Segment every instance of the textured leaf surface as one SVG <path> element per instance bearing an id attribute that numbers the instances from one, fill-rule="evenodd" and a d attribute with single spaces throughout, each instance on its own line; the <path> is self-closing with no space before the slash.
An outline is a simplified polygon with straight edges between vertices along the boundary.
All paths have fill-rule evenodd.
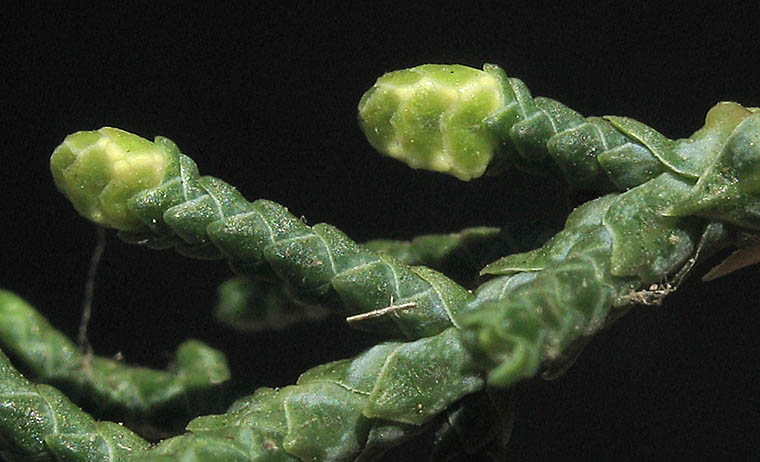
<path id="1" fill-rule="evenodd" d="M 173 365 L 166 371 L 131 366 L 114 359 L 85 355 L 66 337 L 50 325 L 33 307 L 11 292 L 0 290 L 0 345 L 39 381 L 52 384 L 66 391 L 82 405 L 91 405 L 103 412 L 122 416 L 123 420 L 135 425 L 160 427 L 181 425 L 192 413 L 211 412 L 215 409 L 213 396 L 222 384 L 231 377 L 224 354 L 196 340 L 185 341 L 178 349 Z"/>
<path id="2" fill-rule="evenodd" d="M 148 448 L 148 443 L 125 427 L 109 422 L 97 422 L 71 402 L 58 390 L 50 386 L 33 384 L 18 373 L 0 349 L 0 437 L 2 453 L 18 460 L 48 461 L 59 460 L 78 462 L 119 462 L 129 460 L 129 456 Z"/>
<path id="3" fill-rule="evenodd" d="M 121 227 L 119 222 L 104 223 L 122 230 L 121 236 L 127 241 L 159 248 L 175 247 L 180 253 L 199 258 L 227 258 L 235 270 L 255 278 L 278 278 L 291 290 L 292 296 L 307 304 L 324 304 L 350 315 L 372 311 L 396 304 L 411 303 L 420 307 L 395 312 L 378 323 L 360 325 L 376 331 L 412 339 L 433 335 L 452 325 L 451 317 L 461 305 L 473 297 L 467 290 L 453 282 L 447 283 L 447 297 L 441 297 L 437 289 L 443 276 L 432 276 L 431 282 L 424 278 L 432 273 L 416 271 L 389 255 L 379 255 L 356 243 L 335 227 L 327 224 L 307 225 L 281 205 L 265 200 L 249 202 L 232 186 L 216 178 L 199 176 L 194 161 L 181 153 L 168 139 L 159 137 L 153 144 L 141 138 L 140 144 L 146 151 L 164 150 L 169 174 L 158 186 L 145 179 L 143 190 L 134 191 L 131 197 L 101 197 L 98 201 L 129 210 L 131 215 L 142 220 L 143 228 Z M 55 172 L 70 163 L 87 165 L 87 159 L 101 148 L 101 132 L 79 132 L 67 137 L 62 146 L 66 146 L 66 162 L 59 161 L 61 149 L 54 152 L 51 164 Z M 65 193 L 78 187 L 74 182 L 59 184 Z M 127 154 L 140 157 L 144 153 L 133 148 Z M 101 183 L 108 184 L 110 169 L 103 169 L 105 178 Z M 143 171 L 138 169 L 133 176 L 139 179 Z M 89 193 L 103 196 L 105 189 Z"/>
<path id="4" fill-rule="evenodd" d="M 697 183 L 688 196 L 672 206 L 666 213 L 670 215 L 682 216 L 687 215 L 698 215 L 724 221 L 753 229 L 760 229 L 760 113 L 751 113 L 745 110 L 745 117 L 731 132 L 717 157 Z"/>
<path id="5" fill-rule="evenodd" d="M 388 254 L 408 265 L 417 266 L 425 266 L 443 273 L 465 286 L 470 286 L 474 274 L 490 261 L 509 252 L 510 244 L 502 235 L 501 228 L 491 227 L 464 228 L 461 232 L 446 234 L 431 234 L 418 236 L 409 241 L 381 240 L 374 240 L 364 243 L 366 247 L 375 252 Z"/>
<path id="6" fill-rule="evenodd" d="M 725 233 L 706 232 L 712 226 L 704 220 L 688 217 L 663 216 L 662 211 L 690 191 L 691 183 L 667 172 L 622 194 L 604 196 L 581 206 L 570 215 L 563 230 L 537 250 L 505 257 L 487 266 L 482 272 L 504 275 L 485 284 L 478 290 L 474 308 L 460 318 L 465 343 L 481 363 L 489 369 L 488 384 L 506 388 L 521 379 L 535 376 L 543 366 L 553 370 L 565 370 L 564 362 L 573 360 L 589 335 L 603 327 L 607 319 L 616 319 L 626 306 L 636 302 L 648 302 L 646 291 L 650 284 L 663 281 L 679 272 L 679 278 L 691 269 L 696 258 L 703 258 L 727 243 Z"/>
<path id="7" fill-rule="evenodd" d="M 242 433 L 253 444 L 239 450 L 245 454 L 239 460 L 264 461 L 287 460 L 287 453 L 301 460 L 333 461 L 374 460 L 369 454 L 379 455 L 387 448 L 403 442 L 459 399 L 482 388 L 484 383 L 479 371 L 473 368 L 454 328 L 449 328 L 439 334 L 411 342 L 391 342 L 380 344 L 353 358 L 322 365 L 305 372 L 294 385 L 279 389 L 262 388 L 235 403 L 225 415 L 198 417 L 187 426 L 191 433 L 162 442 L 154 452 L 166 456 L 166 460 L 209 460 L 234 451 L 240 444 L 238 435 Z M 205 444 L 206 438 L 219 448 L 211 451 L 212 446 Z"/>
<path id="8" fill-rule="evenodd" d="M 632 303 L 656 303 L 691 271 L 695 262 L 758 228 L 758 135 L 760 128 L 755 112 L 732 103 L 722 103 L 709 112 L 704 127 L 686 140 L 670 140 L 648 126 L 625 117 L 585 118 L 553 99 L 533 98 L 525 85 L 490 64 L 481 71 L 461 66 L 423 66 L 386 75 L 360 102 L 360 120 L 373 145 L 412 166 L 447 172 L 465 180 L 514 164 L 525 170 L 560 171 L 572 183 L 589 189 L 625 191 L 596 199 L 571 213 L 564 230 L 537 250 L 504 257 L 482 271 L 498 276 L 471 293 L 441 273 L 416 263 L 440 264 L 467 246 L 465 236 L 438 236 L 405 243 L 383 243 L 386 253 L 374 253 L 326 223 L 310 226 L 278 204 L 263 200 L 248 202 L 231 185 L 212 177 L 200 177 L 196 165 L 167 139 L 133 141 L 135 149 L 122 149 L 117 140 L 100 141 L 106 133 L 82 132 L 67 140 L 51 162 L 54 174 L 62 177 L 74 165 L 81 169 L 81 185 L 70 177 L 56 182 L 83 215 L 122 230 L 122 239 L 201 258 L 228 258 L 232 267 L 278 299 L 331 307 L 345 315 L 367 314 L 365 328 L 410 340 L 383 343 L 352 358 L 319 366 L 304 373 L 296 384 L 279 389 L 263 388 L 235 403 L 226 414 L 197 418 L 188 425 L 188 433 L 165 441 L 134 460 L 173 461 L 239 460 L 244 461 L 317 460 L 367 462 L 413 437 L 435 432 L 434 460 L 448 460 L 466 454 L 482 455 L 497 433 L 468 444 L 450 436 L 468 434 L 464 426 L 485 383 L 504 389 L 541 372 L 554 377 L 570 365 L 592 334 L 627 311 Z M 124 157 L 108 157 L 109 144 L 136 155 L 160 150 L 168 161 L 156 171 L 147 171 L 138 163 L 125 162 L 126 172 L 114 168 Z M 46 443 L 48 452 L 71 450 L 73 459 L 89 450 L 83 439 L 70 438 L 80 443 Z M 128 186 L 113 194 L 108 187 L 127 178 Z M 488 397 L 488 412 L 498 414 L 497 401 Z M 18 444 L 34 445 L 33 438 L 20 434 Z M 6 422 L 19 423 L 19 416 L 9 416 Z"/>
<path id="9" fill-rule="evenodd" d="M 555 100 L 542 97 L 533 98 L 523 82 L 507 76 L 498 66 L 487 64 L 480 70 L 463 66 L 429 64 L 384 74 L 365 94 L 359 105 L 360 125 L 371 144 L 382 153 L 401 160 L 413 167 L 449 173 L 463 180 L 479 177 L 488 170 L 496 171 L 513 164 L 527 170 L 560 172 L 570 183 L 583 188 L 602 191 L 627 190 L 649 180 L 666 171 L 694 179 L 699 178 L 725 142 L 726 137 L 750 111 L 735 103 L 721 103 L 708 113 L 704 127 L 688 139 L 671 140 L 645 124 L 627 117 L 611 116 L 586 118 Z"/>

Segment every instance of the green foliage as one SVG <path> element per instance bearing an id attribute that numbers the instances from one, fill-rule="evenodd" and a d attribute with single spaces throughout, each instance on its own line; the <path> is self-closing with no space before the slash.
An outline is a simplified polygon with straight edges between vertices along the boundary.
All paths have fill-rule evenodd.
<path id="1" fill-rule="evenodd" d="M 628 189 L 651 179 L 666 170 L 696 179 L 720 152 L 727 137 L 740 122 L 751 114 L 751 110 L 734 103 L 720 103 L 708 113 L 705 127 L 688 139 L 672 141 L 647 125 L 629 118 L 612 116 L 586 118 L 559 102 L 545 97 L 532 97 L 526 85 L 518 79 L 508 77 L 499 66 L 485 64 L 482 71 L 464 66 L 426 65 L 386 74 L 365 94 L 359 105 L 360 124 L 369 141 L 382 153 L 404 161 L 413 167 L 449 173 L 463 180 L 479 177 L 488 170 L 495 172 L 511 165 L 530 171 L 559 171 L 570 183 L 581 187 L 604 191 Z"/>
<path id="2" fill-rule="evenodd" d="M 444 234 L 431 234 L 418 236 L 410 241 L 375 240 L 365 243 L 366 247 L 375 252 L 392 256 L 408 265 L 417 266 L 425 266 L 439 271 L 466 286 L 472 286 L 473 277 L 484 265 L 506 253 L 510 250 L 511 245 L 507 237 L 503 235 L 501 229 L 493 227 L 476 227 L 462 230 L 456 233 Z"/>
<path id="3" fill-rule="evenodd" d="M 290 296 L 282 285 L 271 281 L 241 277 L 236 277 L 226 281 L 219 286 L 218 300 L 214 311 L 214 315 L 217 321 L 233 329 L 244 332 L 254 332 L 262 330 L 280 330 L 300 322 L 323 319 L 327 314 L 327 310 L 320 306 L 301 302 Z"/>
<path id="4" fill-rule="evenodd" d="M 611 309 L 631 305 L 633 294 L 683 267 L 694 253 L 706 222 L 660 216 L 658 212 L 686 187 L 668 173 L 622 194 L 605 196 L 581 206 L 570 215 L 564 229 L 541 248 L 526 253 L 509 255 L 485 267 L 483 271 L 488 274 L 511 275 L 535 272 L 536 277 L 492 301 L 487 297 L 477 297 L 483 301 L 478 310 L 461 323 L 472 349 L 487 357 L 490 365 L 489 384 L 502 387 L 509 386 L 519 379 L 535 375 L 546 359 L 553 360 L 561 358 L 571 345 L 601 328 Z M 703 245 L 720 246 L 725 236 L 710 234 Z"/>
<path id="5" fill-rule="evenodd" d="M 275 390 L 266 388 L 257 390 L 252 396 L 241 399 L 225 415 L 204 417 L 191 421 L 187 428 L 193 433 L 163 443 L 155 450 L 160 454 L 170 454 L 181 460 L 191 454 L 205 460 L 196 454 L 204 454 L 206 436 L 242 429 L 270 443 L 246 448 L 248 460 L 280 460 L 281 453 L 295 456 L 301 460 L 339 461 L 344 460 L 370 460 L 388 446 L 403 441 L 422 429 L 418 427 L 427 422 L 465 395 L 481 389 L 483 383 L 478 372 L 474 370 L 454 328 L 449 328 L 439 334 L 408 343 L 388 342 L 372 348 L 354 358 L 326 364 L 304 372 L 295 385 Z M 412 382 L 416 384 L 411 390 L 408 384 Z"/>
<path id="6" fill-rule="evenodd" d="M 458 233 L 421 235 L 410 241 L 378 240 L 369 241 L 364 245 L 371 251 L 393 257 L 407 265 L 428 267 L 445 274 L 463 285 L 472 285 L 473 275 L 488 262 L 505 253 L 509 247 L 503 238 L 499 228 L 488 227 L 467 228 Z M 288 289 L 287 285 L 275 280 L 251 278 L 241 276 L 229 280 L 220 285 L 218 302 L 215 308 L 214 315 L 219 322 L 237 330 L 248 332 L 271 329 L 279 330 L 296 323 L 321 319 L 329 313 L 324 307 L 302 301 Z"/>
<path id="7" fill-rule="evenodd" d="M 130 454 L 148 447 L 148 443 L 127 428 L 111 422 L 97 422 L 74 404 L 62 393 L 49 385 L 32 383 L 26 379 L 13 367 L 5 354 L 0 351 L 0 430 L 2 445 L 1 454 L 5 460 L 62 461 L 103 461 L 114 462 L 127 460 Z"/>
<path id="8" fill-rule="evenodd" d="M 608 193 L 573 210 L 561 231 L 536 249 L 509 255 L 509 231 L 479 227 L 448 235 L 424 235 L 407 242 L 376 240 L 361 246 L 327 223 L 310 226 L 280 205 L 266 200 L 247 201 L 234 187 L 217 178 L 199 175 L 197 165 L 168 139 L 159 137 L 152 142 L 113 128 L 71 134 L 54 152 L 50 165 L 57 185 L 83 216 L 96 223 L 118 229 L 122 240 L 158 249 L 171 248 L 195 258 L 226 258 L 238 276 L 221 286 L 216 318 L 240 331 L 278 328 L 330 312 L 348 316 L 349 325 L 384 335 L 390 339 L 350 358 L 324 364 L 303 372 L 296 384 L 277 389 L 261 388 L 235 402 L 225 413 L 199 417 L 189 422 L 186 432 L 151 446 L 121 426 L 96 422 L 51 386 L 33 384 L 19 374 L 4 355 L 0 357 L 0 447 L 6 460 L 253 461 L 375 461 L 415 438 L 432 461 L 504 460 L 516 382 L 537 376 L 556 377 L 569 367 L 592 335 L 636 305 L 660 303 L 700 261 L 723 247 L 736 247 L 753 262 L 760 219 L 760 113 L 733 103 L 719 103 L 708 113 L 704 127 L 685 140 L 670 140 L 643 123 L 623 117 L 585 118 L 552 99 L 532 97 L 523 83 L 490 64 L 481 71 L 461 66 L 427 65 L 383 75 L 359 102 L 360 124 L 374 147 L 413 166 L 449 173 L 465 180 L 515 164 L 521 169 L 559 171 L 573 184 Z M 194 342 L 180 347 L 177 364 L 169 373 L 127 368 L 113 360 L 85 356 L 14 294 L 1 293 L 0 343 L 33 379 L 58 385 L 73 397 L 91 395 L 96 405 L 117 406 L 124 415 L 153 419 L 166 413 L 165 405 L 198 389 L 205 391 L 228 378 L 221 354 Z M 525 241 L 544 241 L 535 230 Z"/>
<path id="9" fill-rule="evenodd" d="M 120 360 L 85 354 L 71 341 L 47 322 L 35 309 L 15 294 L 0 289 L 0 346 L 15 360 L 23 365 L 28 375 L 38 381 L 55 385 L 76 401 L 98 409 L 101 414 L 117 417 L 134 428 L 140 428 L 143 433 L 160 435 L 183 428 L 188 417 L 214 411 L 220 387 L 231 377 L 227 362 L 222 353 L 196 340 L 187 340 L 178 347 L 174 361 L 167 371 L 129 366 Z"/>
<path id="10" fill-rule="evenodd" d="M 373 330 L 413 339 L 435 334 L 450 326 L 457 310 L 472 297 L 466 290 L 442 274 L 423 267 L 409 267 L 389 255 L 377 254 L 357 244 L 336 228 L 327 224 L 307 225 L 281 205 L 265 200 L 249 202 L 232 186 L 217 178 L 199 176 L 195 163 L 166 138 L 157 138 L 153 145 L 146 141 L 150 152 L 162 148 L 171 165 L 176 165 L 164 182 L 152 187 L 146 182 L 146 187 L 129 198 L 119 198 L 120 206 L 142 222 L 142 227 L 122 228 L 120 236 L 128 241 L 158 248 L 174 247 L 183 254 L 203 258 L 227 258 L 235 271 L 256 278 L 281 279 L 294 296 L 307 303 L 332 304 L 348 316 L 396 304 L 414 303 L 415 309 L 404 310 L 372 326 Z M 89 156 L 98 151 L 102 143 L 89 132 L 81 132 L 68 136 L 64 144 L 80 147 L 82 155 Z M 109 205 L 107 186 L 96 194 Z M 95 182 L 83 174 L 75 176 L 84 184 Z M 80 189 L 79 183 L 69 183 L 65 191 Z M 142 151 L 132 150 L 127 155 L 143 157 Z M 142 172 L 138 168 L 133 175 L 138 180 Z M 107 175 L 98 184 L 109 184 Z M 81 164 L 79 157 L 71 165 Z M 118 228 L 119 222 L 107 223 Z"/>

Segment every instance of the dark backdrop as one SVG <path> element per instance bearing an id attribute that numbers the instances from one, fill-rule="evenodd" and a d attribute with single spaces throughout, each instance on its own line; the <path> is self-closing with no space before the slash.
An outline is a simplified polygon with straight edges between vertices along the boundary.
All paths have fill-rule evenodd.
<path id="1" fill-rule="evenodd" d="M 329 221 L 359 240 L 380 237 L 407 238 L 422 232 L 444 232 L 479 224 L 497 225 L 534 216 L 545 220 L 564 215 L 564 187 L 517 172 L 466 184 L 442 175 L 415 171 L 373 152 L 356 125 L 355 107 L 361 95 L 384 72 L 423 63 L 498 64 L 527 83 L 535 95 L 553 96 L 586 115 L 621 114 L 647 122 L 671 137 L 686 136 L 701 125 L 706 109 L 721 99 L 759 106 L 757 10 L 610 9 L 602 6 L 522 6 L 495 2 L 447 7 L 380 2 L 368 5 L 329 6 L 317 1 L 274 6 L 259 2 L 259 6 L 149 6 L 125 10 L 96 3 L 89 9 L 7 9 L 2 20 L 2 116 L 2 259 L 0 284 L 25 296 L 64 331 L 75 336 L 89 256 L 94 242 L 94 228 L 78 216 L 53 186 L 47 164 L 49 153 L 70 132 L 113 125 L 147 136 L 167 135 L 196 160 L 202 173 L 218 176 L 237 186 L 250 199 L 265 197 L 282 203 L 311 222 Z M 706 285 L 692 280 L 660 308 L 639 308 L 594 340 L 577 364 L 558 382 L 535 382 L 523 387 L 512 443 L 512 460 L 592 460 L 741 459 L 758 454 L 756 431 L 760 422 L 758 307 L 760 272 L 752 268 Z M 122 352 L 127 360 L 163 367 L 177 343 L 188 336 L 200 338 L 229 352 L 236 377 L 251 386 L 288 384 L 309 366 L 357 353 L 379 339 L 347 329 L 339 319 L 251 337 L 225 331 L 210 321 L 216 284 L 230 275 L 224 262 L 196 261 L 126 245 L 111 236 L 98 276 L 90 338 L 97 352 L 107 355 Z"/>

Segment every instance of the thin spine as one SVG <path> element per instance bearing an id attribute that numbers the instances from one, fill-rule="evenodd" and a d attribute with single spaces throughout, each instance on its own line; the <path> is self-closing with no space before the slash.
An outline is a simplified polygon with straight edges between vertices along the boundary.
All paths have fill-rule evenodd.
<path id="1" fill-rule="evenodd" d="M 11 413 L 2 419 L 5 450 L 24 455 L 49 453 L 76 462 L 94 460 L 120 461 L 167 460 L 178 460 L 191 455 L 199 460 L 230 460 L 259 461 L 304 460 L 367 461 L 377 460 L 383 453 L 425 430 L 446 408 L 463 397 L 481 389 L 484 382 L 460 342 L 457 329 L 449 328 L 437 335 L 411 342 L 388 342 L 350 359 L 318 366 L 302 375 L 297 384 L 280 390 L 260 389 L 252 396 L 241 399 L 224 415 L 199 418 L 188 425 L 192 433 L 167 440 L 155 449 L 144 451 L 148 445 L 127 430 L 110 423 L 97 423 L 94 430 L 87 422 L 92 418 L 68 405 L 60 416 L 57 409 L 48 409 L 42 402 L 63 399 L 63 395 L 52 387 L 32 384 L 15 371 L 3 355 L 3 380 L 15 384 L 1 393 L 5 409 L 28 408 L 29 387 L 39 394 L 40 422 L 46 422 L 41 429 L 31 428 L 31 433 L 14 433 L 14 421 Z M 21 317 L 26 319 L 40 317 L 14 295 L 4 292 L 2 297 L 9 298 L 3 318 Z M 55 350 L 65 355 L 74 350 L 74 346 L 43 322 L 39 322 L 30 330 L 55 340 Z M 66 367 L 45 351 L 53 363 L 30 362 L 30 369 L 61 369 Z M 406 387 L 409 371 L 424 358 L 427 367 L 414 372 L 419 387 Z M 118 451 L 130 450 L 129 454 L 115 455 L 112 442 L 102 438 L 126 438 L 130 445 L 121 444 Z M 68 419 L 73 427 L 61 432 L 58 421 Z M 36 446 L 23 446 L 28 438 L 45 440 Z M 497 435 L 489 433 L 481 436 L 484 446 Z M 480 403 L 481 412 L 497 412 Z M 98 371 L 97 357 L 91 369 Z M 499 419 L 499 415 L 495 414 L 488 418 Z M 4 341 L 10 333 L 3 332 Z"/>
<path id="2" fill-rule="evenodd" d="M 155 188 L 140 192 L 130 199 L 129 206 L 152 232 L 123 232 L 119 235 L 127 241 L 158 247 L 172 246 L 182 253 L 192 256 L 210 258 L 226 257 L 237 272 L 255 277 L 272 277 L 272 272 L 285 281 L 307 303 L 344 306 L 346 316 L 374 310 L 395 304 L 413 302 L 419 309 L 397 313 L 371 325 L 371 330 L 412 339 L 433 335 L 452 325 L 456 308 L 473 298 L 468 291 L 442 274 L 420 267 L 409 267 L 389 255 L 377 254 L 357 244 L 336 228 L 327 224 L 307 225 L 284 207 L 268 200 L 246 201 L 235 188 L 216 178 L 198 176 L 196 167 L 190 158 L 176 151 L 180 168 L 179 174 Z M 169 141 L 158 139 L 157 144 Z"/>
<path id="3" fill-rule="evenodd" d="M 477 316 L 489 310 L 494 314 L 507 313 L 509 322 L 494 322 L 496 331 L 506 325 L 517 326 L 517 330 L 509 333 L 538 345 L 539 361 L 547 354 L 550 360 L 553 352 L 561 352 L 564 345 L 578 337 L 590 334 L 607 316 L 606 310 L 618 303 L 628 283 L 637 287 L 654 278 L 666 277 L 694 253 L 692 225 L 700 225 L 686 218 L 663 217 L 661 204 L 650 205 L 656 197 L 667 197 L 677 201 L 687 195 L 692 185 L 673 175 L 666 174 L 658 177 L 641 189 L 636 188 L 617 198 L 608 206 L 598 224 L 571 217 L 577 227 L 593 227 L 610 238 L 586 241 L 581 247 L 585 250 L 574 258 L 564 254 L 559 265 L 550 269 L 542 269 L 533 281 L 517 285 L 500 300 L 495 301 L 494 309 L 484 306 Z M 508 358 L 506 377 L 496 377 L 495 383 L 503 379 L 507 386 L 525 375 L 518 375 L 530 370 L 522 367 L 523 359 L 529 362 L 532 357 L 523 358 L 514 356 L 514 351 L 521 351 L 510 347 L 516 343 L 525 350 L 532 346 L 519 345 L 520 338 L 510 338 L 486 346 L 495 346 L 500 359 Z M 293 453 L 304 454 L 304 450 L 324 451 L 329 446 L 312 447 L 307 441 L 305 447 L 294 443 Z M 410 418 L 407 410 L 392 415 L 396 422 L 404 422 Z M 338 384 L 321 374 L 316 381 L 303 383 Z M 470 319 L 465 319 L 465 334 L 476 331 Z M 570 300 L 573 309 L 562 312 L 561 300 Z M 407 387 L 409 380 L 393 380 L 387 384 Z M 636 237 L 630 243 L 620 238 L 627 233 Z M 556 299 L 541 297 L 541 292 L 556 294 Z M 362 415 L 379 416 L 363 407 Z M 494 318 L 487 321 L 486 329 L 493 329 Z M 383 393 L 393 393 L 393 386 L 383 387 Z M 354 389 L 347 389 L 345 383 L 341 383 L 340 389 L 352 393 Z M 579 286 L 585 290 L 563 294 Z M 608 271 L 615 276 L 609 279 L 605 276 Z M 509 369 L 518 370 L 518 374 L 512 374 Z M 596 239 L 600 234 L 588 233 Z M 506 342 L 507 347 L 506 356 L 503 349 Z M 669 244 L 663 244 L 663 236 Z M 398 369 L 407 372 L 406 367 Z M 631 215 L 632 210 L 640 211 Z"/>
<path id="4" fill-rule="evenodd" d="M 506 253 L 509 246 L 503 237 L 500 229 L 493 227 L 467 228 L 455 233 L 420 235 L 408 241 L 388 240 L 372 240 L 363 244 L 371 251 L 388 255 L 407 265 L 414 266 L 424 266 L 443 273 L 465 286 L 473 286 L 473 274 L 495 258 Z M 219 285 L 217 302 L 214 313 L 217 320 L 233 329 L 249 332 L 272 329 L 279 330 L 294 324 L 322 319 L 329 312 L 324 307 L 307 303 L 293 296 L 286 283 L 275 280 L 238 276 Z M 395 305 L 346 317 L 347 321 L 358 325 L 367 316 L 376 318 L 378 313 L 389 313 Z M 413 307 L 414 303 L 410 302 L 402 306 Z"/>
<path id="5" fill-rule="evenodd" d="M 361 453 L 375 447 L 370 436 L 375 426 L 421 425 L 462 396 L 458 393 L 446 396 L 471 380 L 456 371 L 471 370 L 474 360 L 491 361 L 489 380 L 495 386 L 508 386 L 523 378 L 532 377 L 548 363 L 562 361 L 562 355 L 574 341 L 591 335 L 603 326 L 613 308 L 633 303 L 633 299 L 624 297 L 646 282 L 647 274 L 661 272 L 660 266 L 642 269 L 650 260 L 631 255 L 637 260 L 626 269 L 626 275 L 613 275 L 615 247 L 613 242 L 620 229 L 607 221 L 617 214 L 626 214 L 668 190 L 672 195 L 683 194 L 684 183 L 670 175 L 625 194 L 601 198 L 576 211 L 568 220 L 568 231 L 577 230 L 569 245 L 546 244 L 551 254 L 543 256 L 543 267 L 524 271 L 513 267 L 499 269 L 520 280 L 495 289 L 492 283 L 482 288 L 471 308 L 472 314 L 464 317 L 463 337 L 458 329 L 450 328 L 437 335 L 406 344 L 387 343 L 374 348 L 354 359 L 323 365 L 305 373 L 296 386 L 277 390 L 264 390 L 232 407 L 229 415 L 199 419 L 188 425 L 193 434 L 166 443 L 158 452 L 176 458 L 196 456 L 207 440 L 219 438 L 225 427 L 232 430 L 233 440 L 237 441 L 237 432 L 266 432 L 267 437 L 260 437 L 257 450 L 281 451 L 305 460 L 362 460 Z M 672 260 L 663 275 L 685 263 L 694 250 L 662 243 L 662 236 L 672 236 L 689 227 L 688 219 L 660 217 L 648 245 Z M 441 405 L 422 404 L 424 396 L 433 396 Z M 345 439 L 346 432 L 354 436 L 361 427 L 360 439 Z M 469 346 L 479 358 L 470 358 L 464 346 Z M 428 348 L 439 341 L 448 345 L 443 347 Z M 644 208 L 639 215 L 650 215 L 652 210 Z M 396 427 L 399 438 L 408 436 Z M 475 391 L 483 385 L 471 382 Z M 258 451 L 246 457 L 261 457 Z"/>

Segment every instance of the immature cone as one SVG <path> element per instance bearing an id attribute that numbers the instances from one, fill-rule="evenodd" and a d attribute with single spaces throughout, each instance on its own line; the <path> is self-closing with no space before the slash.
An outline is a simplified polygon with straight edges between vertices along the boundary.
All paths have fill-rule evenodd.
<path id="1" fill-rule="evenodd" d="M 59 190 L 67 197 L 82 216 L 98 224 L 123 230 L 135 230 L 144 226 L 127 207 L 127 200 L 137 192 L 159 185 L 167 178 L 172 160 L 164 146 L 116 128 L 104 127 L 95 131 L 82 131 L 69 135 L 53 152 L 50 162 L 52 174 Z"/>
<path id="2" fill-rule="evenodd" d="M 359 104 L 359 121 L 362 129 L 370 142 L 378 151 L 402 161 L 414 168 L 421 168 L 450 174 L 465 181 L 482 176 L 499 145 L 498 138 L 488 130 L 486 119 L 504 104 L 503 80 L 498 72 L 490 72 L 492 66 L 486 65 L 483 71 L 460 65 L 436 65 L 430 64 L 384 74 L 363 96 Z"/>

